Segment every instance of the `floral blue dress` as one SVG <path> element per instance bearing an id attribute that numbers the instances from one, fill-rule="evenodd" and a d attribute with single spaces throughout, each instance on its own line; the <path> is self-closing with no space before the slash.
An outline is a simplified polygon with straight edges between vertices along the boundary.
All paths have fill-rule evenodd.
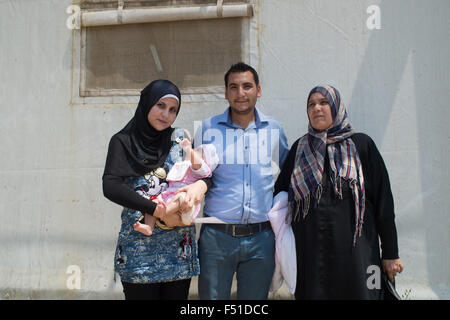
<path id="1" fill-rule="evenodd" d="M 179 227 L 167 231 L 155 226 L 152 236 L 147 236 L 133 229 L 133 224 L 144 214 L 140 211 L 124 208 L 121 215 L 122 221 L 116 248 L 114 261 L 115 271 L 119 274 L 122 281 L 130 283 L 153 283 L 166 282 L 190 278 L 199 274 L 198 250 L 196 241 L 195 226 Z M 165 178 L 153 170 L 150 174 L 140 177 L 127 178 L 126 183 L 137 192 L 151 199 L 158 196 L 167 186 Z M 164 171 L 168 172 L 175 162 L 182 161 L 182 148 L 173 140 L 171 149 L 164 165 Z M 176 129 L 174 134 L 178 137 L 183 138 L 183 129 Z"/>

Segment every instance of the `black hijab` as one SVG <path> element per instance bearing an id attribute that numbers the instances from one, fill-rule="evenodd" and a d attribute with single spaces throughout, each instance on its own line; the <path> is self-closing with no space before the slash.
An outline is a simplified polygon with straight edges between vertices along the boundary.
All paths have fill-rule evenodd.
<path id="1" fill-rule="evenodd" d="M 177 115 L 181 105 L 181 95 L 179 89 L 171 82 L 167 80 L 155 80 L 148 85 L 142 90 L 139 102 L 134 116 L 125 127 L 111 138 L 109 145 L 104 174 L 123 177 L 137 176 L 141 176 L 157 168 L 162 167 L 169 152 L 171 147 L 171 136 L 174 128 L 170 127 L 162 131 L 158 131 L 152 127 L 148 121 L 148 114 L 151 108 L 165 95 L 170 94 L 177 96 L 180 102 Z"/>

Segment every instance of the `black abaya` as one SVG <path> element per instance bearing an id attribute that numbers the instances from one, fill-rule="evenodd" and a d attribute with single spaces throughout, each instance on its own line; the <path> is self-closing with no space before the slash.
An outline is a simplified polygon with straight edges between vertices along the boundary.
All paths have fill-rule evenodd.
<path id="1" fill-rule="evenodd" d="M 394 211 L 393 200 L 387 171 L 382 158 L 372 140 L 366 134 L 354 134 L 351 138 L 355 144 L 361 161 L 365 180 L 366 196 L 366 209 L 361 236 L 357 238 L 356 247 L 352 247 L 355 224 L 355 214 L 354 203 L 351 190 L 346 182 L 342 184 L 343 198 L 339 199 L 335 194 L 329 175 L 330 168 L 328 158 L 325 159 L 325 170 L 322 181 L 323 189 L 321 198 L 317 207 L 311 209 L 304 219 L 300 217 L 292 223 L 293 230 L 296 242 L 297 258 L 297 285 L 295 295 L 296 299 L 382 299 L 382 290 L 373 279 L 374 271 L 381 275 L 381 264 L 379 236 L 381 240 L 382 255 L 384 259 L 398 259 L 397 237 L 394 219 Z M 275 185 L 275 194 L 281 191 L 288 191 L 291 175 L 294 167 L 296 150 L 298 143 L 298 139 L 292 147 L 282 170 Z"/>

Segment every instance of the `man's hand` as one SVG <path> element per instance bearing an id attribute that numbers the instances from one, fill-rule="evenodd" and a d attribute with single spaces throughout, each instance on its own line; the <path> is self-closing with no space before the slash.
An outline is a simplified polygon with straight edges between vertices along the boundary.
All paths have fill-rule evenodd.
<path id="1" fill-rule="evenodd" d="M 187 212 L 191 210 L 195 206 L 199 204 L 202 200 L 207 190 L 206 182 L 199 180 L 194 183 L 181 188 L 176 191 L 175 194 L 182 192 L 186 192 L 186 197 L 185 195 L 184 200 L 180 205 L 180 209 L 181 213 Z"/>

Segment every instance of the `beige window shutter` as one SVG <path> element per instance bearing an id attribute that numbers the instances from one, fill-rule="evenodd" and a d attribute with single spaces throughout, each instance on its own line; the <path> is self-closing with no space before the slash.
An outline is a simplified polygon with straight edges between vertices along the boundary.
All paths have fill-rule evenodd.
<path id="1" fill-rule="evenodd" d="M 249 3 L 236 3 L 224 4 L 222 0 L 218 0 L 216 4 L 198 5 L 190 5 L 166 7 L 153 6 L 155 7 L 143 6 L 139 8 L 124 8 L 124 1 L 117 1 L 118 8 L 112 9 L 89 11 L 81 11 L 81 26 L 86 27 L 116 25 L 142 23 L 163 22 L 206 19 L 248 17 L 253 16 L 253 5 Z"/>

